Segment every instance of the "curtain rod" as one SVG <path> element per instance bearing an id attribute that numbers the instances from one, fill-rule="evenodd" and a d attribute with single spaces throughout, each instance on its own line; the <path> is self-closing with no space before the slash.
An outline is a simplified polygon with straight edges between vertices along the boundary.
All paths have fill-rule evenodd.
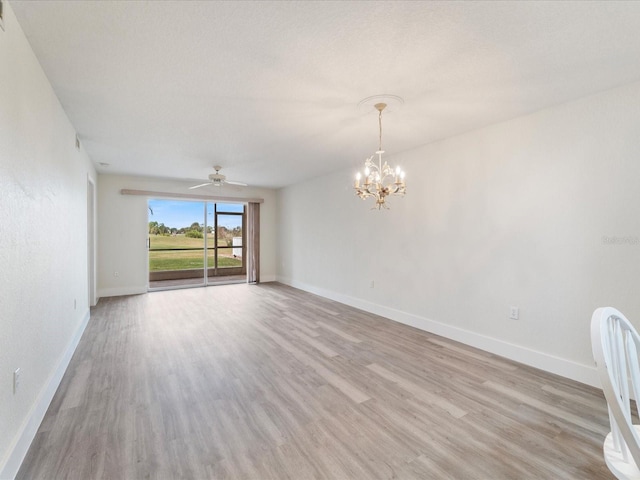
<path id="1" fill-rule="evenodd" d="M 226 201 L 248 203 L 264 203 L 264 198 L 258 198 L 235 197 L 219 196 L 191 194 L 180 193 L 160 192 L 143 190 L 127 189 L 121 189 L 120 193 L 123 195 L 133 195 L 155 197 L 180 198 L 184 198 L 198 200 L 209 200 Z"/>

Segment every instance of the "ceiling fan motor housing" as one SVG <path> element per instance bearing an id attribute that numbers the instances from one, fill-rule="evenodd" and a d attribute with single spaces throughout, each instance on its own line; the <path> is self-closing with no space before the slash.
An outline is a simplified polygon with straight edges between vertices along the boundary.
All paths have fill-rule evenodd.
<path id="1" fill-rule="evenodd" d="M 210 174 L 208 178 L 213 184 L 214 185 L 219 186 L 223 184 L 226 177 L 221 174 L 217 173 L 215 174 Z"/>

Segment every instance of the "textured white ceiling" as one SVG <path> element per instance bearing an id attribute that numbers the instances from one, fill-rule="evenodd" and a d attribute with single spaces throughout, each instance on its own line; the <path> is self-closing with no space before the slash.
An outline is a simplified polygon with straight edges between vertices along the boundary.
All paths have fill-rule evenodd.
<path id="1" fill-rule="evenodd" d="M 340 2 L 104 1 L 10 1 L 11 6 L 93 162 L 111 165 L 98 171 L 204 181 L 217 163 L 229 178 L 256 186 L 279 187 L 339 169 L 356 169 L 377 147 L 377 112 L 363 112 L 356 107 L 364 97 L 386 93 L 404 97 L 404 107 L 383 116 L 383 143 L 388 155 L 640 79 L 640 2 L 364 2 Z"/>

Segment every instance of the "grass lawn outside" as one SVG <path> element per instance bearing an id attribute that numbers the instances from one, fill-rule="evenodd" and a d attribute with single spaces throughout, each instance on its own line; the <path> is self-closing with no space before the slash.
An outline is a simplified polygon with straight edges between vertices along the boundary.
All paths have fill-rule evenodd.
<path id="1" fill-rule="evenodd" d="M 149 257 L 149 270 L 154 271 L 196 269 L 200 269 L 204 268 L 203 256 L 204 239 L 189 238 L 182 235 L 171 236 L 149 235 L 150 244 Z M 218 267 L 238 267 L 242 266 L 242 259 L 238 257 L 233 257 L 233 248 L 220 248 L 218 252 Z M 207 261 L 208 267 L 214 267 L 214 251 L 209 249 Z M 172 251 L 153 251 L 160 249 L 180 249 L 197 248 L 200 250 Z M 208 235 L 209 245 L 213 243 L 213 235 Z M 219 247 L 227 247 L 226 243 L 219 242 Z"/>
<path id="2" fill-rule="evenodd" d="M 149 267 L 150 271 L 178 270 L 191 269 L 203 269 L 203 256 L 202 251 L 196 251 L 176 252 L 149 252 Z M 242 259 L 238 258 L 223 256 L 218 254 L 218 267 L 238 267 L 242 266 Z M 208 267 L 214 267 L 214 259 L 213 254 L 208 256 Z"/>

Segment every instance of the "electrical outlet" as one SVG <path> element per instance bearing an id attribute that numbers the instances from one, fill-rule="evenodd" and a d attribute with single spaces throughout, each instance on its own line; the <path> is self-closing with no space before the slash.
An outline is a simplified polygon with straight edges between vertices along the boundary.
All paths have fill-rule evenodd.
<path id="1" fill-rule="evenodd" d="M 114 271 L 114 277 L 119 277 L 119 273 L 118 271 Z"/>
<path id="2" fill-rule="evenodd" d="M 509 318 L 514 320 L 518 320 L 519 318 L 519 307 L 513 306 L 512 307 L 511 305 L 510 310 Z"/>
<path id="3" fill-rule="evenodd" d="M 14 396 L 18 391 L 20 386 L 21 378 L 21 369 L 19 368 L 13 372 L 13 390 Z"/>
<path id="4" fill-rule="evenodd" d="M 74 299 L 74 310 L 78 309 L 77 308 L 77 301 L 78 300 Z"/>

